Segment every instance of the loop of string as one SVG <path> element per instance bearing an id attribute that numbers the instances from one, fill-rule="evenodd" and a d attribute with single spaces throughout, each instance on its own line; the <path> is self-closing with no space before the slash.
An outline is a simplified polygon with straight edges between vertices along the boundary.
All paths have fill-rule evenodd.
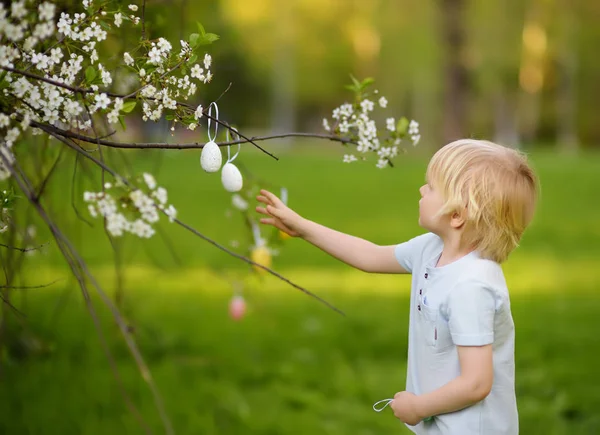
<path id="1" fill-rule="evenodd" d="M 377 412 L 381 412 L 382 411 L 395 400 L 393 399 L 384 399 L 377 402 L 373 405 L 373 410 Z M 423 419 L 424 422 L 429 422 L 433 420 L 433 416 L 430 416 Z M 377 405 L 384 402 L 386 404 L 377 409 Z"/>
<path id="2" fill-rule="evenodd" d="M 230 157 L 230 151 L 231 145 L 228 145 L 228 159 L 226 163 L 229 163 L 233 161 L 238 155 L 241 149 L 241 143 L 237 143 L 238 147 L 237 153 L 233 156 L 233 158 Z M 231 142 L 229 131 L 230 133 L 230 129 L 236 132 L 237 135 L 237 131 L 235 128 L 231 127 L 227 129 L 226 134 L 227 138 L 227 142 Z M 237 140 L 239 140 L 239 134 Z"/>
<path id="3" fill-rule="evenodd" d="M 208 117 L 208 129 L 207 127 L 208 133 L 209 141 L 215 141 L 217 137 L 218 127 L 218 122 L 216 122 L 219 118 L 218 106 L 217 106 L 216 102 L 211 102 L 209 106 Z M 213 104 L 215 108 L 215 131 L 214 137 L 211 137 L 211 130 L 212 112 L 212 108 Z"/>
<path id="4" fill-rule="evenodd" d="M 389 405 L 393 402 L 393 399 L 384 399 L 377 402 L 373 405 L 373 410 L 377 412 L 381 412 L 382 411 Z M 379 408 L 377 408 L 377 405 L 384 402 L 386 404 Z"/>

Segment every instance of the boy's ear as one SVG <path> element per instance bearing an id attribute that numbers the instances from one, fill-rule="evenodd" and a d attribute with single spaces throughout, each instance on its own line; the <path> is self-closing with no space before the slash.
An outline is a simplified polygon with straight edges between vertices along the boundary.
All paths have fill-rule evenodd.
<path id="1" fill-rule="evenodd" d="M 450 223 L 452 228 L 459 229 L 463 227 L 466 221 L 466 209 L 461 212 L 459 211 L 454 211 L 450 216 Z"/>

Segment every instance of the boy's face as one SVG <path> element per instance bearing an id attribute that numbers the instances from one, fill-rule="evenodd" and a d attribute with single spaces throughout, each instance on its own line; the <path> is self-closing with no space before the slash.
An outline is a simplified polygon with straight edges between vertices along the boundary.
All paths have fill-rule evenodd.
<path id="1" fill-rule="evenodd" d="M 441 193 L 428 183 L 422 186 L 419 190 L 421 197 L 419 204 L 419 225 L 429 231 L 440 236 L 447 231 L 450 224 L 448 216 L 437 216 L 437 214 L 444 204 L 444 200 Z"/>

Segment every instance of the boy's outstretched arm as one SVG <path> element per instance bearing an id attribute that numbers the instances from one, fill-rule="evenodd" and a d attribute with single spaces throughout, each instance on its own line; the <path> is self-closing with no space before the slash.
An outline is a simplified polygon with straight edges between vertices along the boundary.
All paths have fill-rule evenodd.
<path id="1" fill-rule="evenodd" d="M 334 230 L 302 217 L 288 207 L 274 194 L 265 190 L 261 190 L 261 195 L 257 196 L 258 201 L 266 205 L 257 207 L 256 211 L 266 216 L 259 221 L 264 224 L 271 225 L 295 237 L 300 237 L 329 254 L 343 262 L 362 271 L 373 273 L 408 273 L 396 260 L 394 252 L 395 246 L 380 246 L 366 240 Z"/>

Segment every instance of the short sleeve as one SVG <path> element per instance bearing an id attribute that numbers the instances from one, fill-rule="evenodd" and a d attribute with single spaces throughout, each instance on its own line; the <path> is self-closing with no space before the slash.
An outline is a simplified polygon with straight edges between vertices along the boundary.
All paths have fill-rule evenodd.
<path id="1" fill-rule="evenodd" d="M 407 272 L 412 273 L 415 262 L 415 260 L 421 256 L 427 244 L 435 235 L 432 233 L 426 233 L 413 238 L 403 243 L 396 245 L 394 252 L 397 261 Z"/>
<path id="2" fill-rule="evenodd" d="M 494 322 L 496 310 L 496 299 L 494 290 L 486 284 L 475 281 L 470 281 L 459 284 L 449 292 L 445 309 L 448 320 L 449 328 L 454 344 L 460 346 L 480 346 L 490 344 L 494 341 Z"/>

